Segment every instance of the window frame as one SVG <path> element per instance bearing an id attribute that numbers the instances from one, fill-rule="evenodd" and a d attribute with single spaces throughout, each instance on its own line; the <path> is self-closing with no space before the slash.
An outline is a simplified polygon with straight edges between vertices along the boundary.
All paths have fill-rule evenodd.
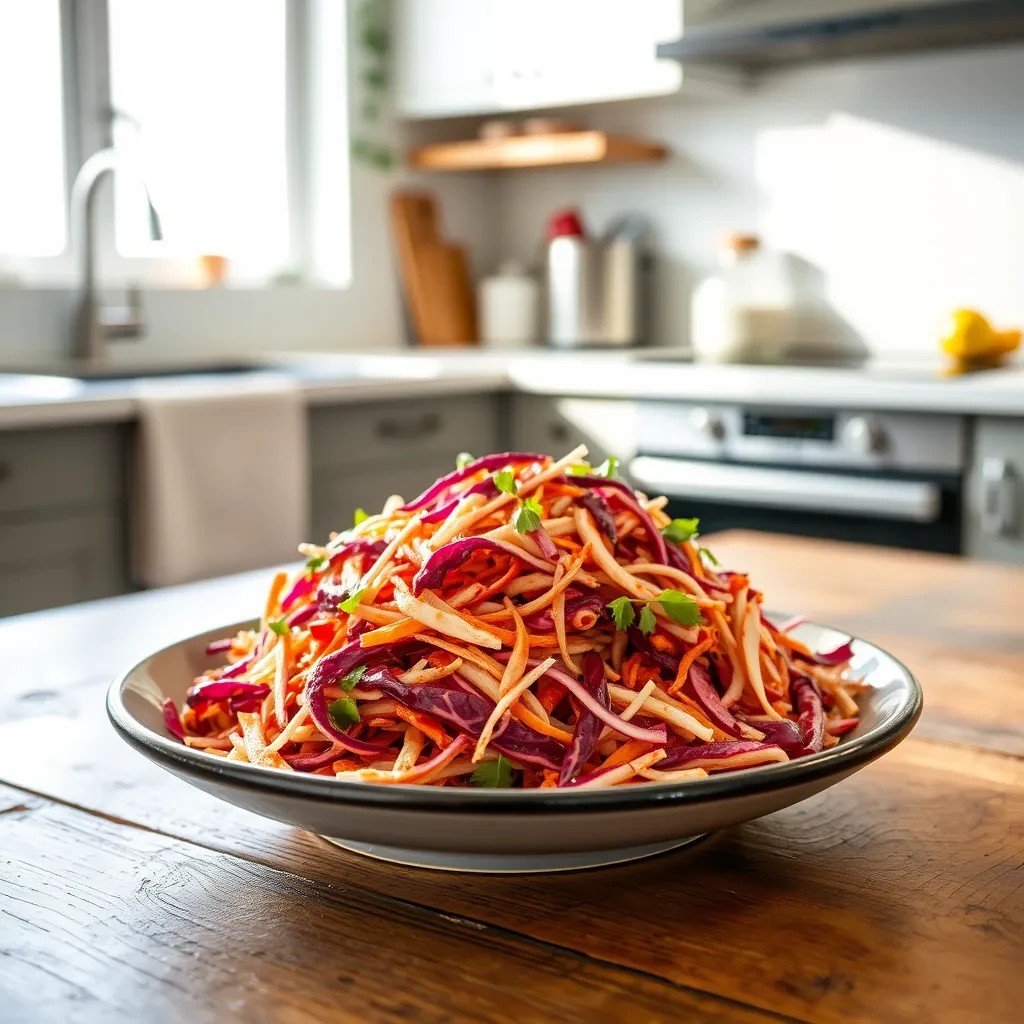
<path id="1" fill-rule="evenodd" d="M 286 83 L 287 195 L 290 249 L 280 265 L 288 287 L 345 288 L 351 284 L 351 217 L 347 90 L 313 101 L 318 87 L 347 82 L 347 4 L 334 5 L 333 0 L 286 0 L 285 55 Z M 76 286 L 80 280 L 82 258 L 69 216 L 71 187 L 86 158 L 113 144 L 108 7 L 107 0 L 59 0 L 63 108 L 65 247 L 59 255 L 40 257 L 12 256 L 25 285 L 32 288 Z M 97 278 L 102 286 L 121 286 L 128 282 L 166 291 L 196 291 L 196 261 L 153 256 L 124 256 L 117 251 L 114 239 L 115 191 L 109 179 L 100 185 L 96 200 Z M 315 237 L 317 220 L 325 210 L 343 217 L 342 240 L 326 255 Z M 344 146 L 324 147 L 318 140 L 318 132 L 344 135 Z M 324 149 L 332 151 L 331 166 L 324 167 Z M 253 283 L 227 287 L 230 291 L 254 287 Z M 260 288 L 276 283 L 273 279 L 260 283 Z M 336 39 L 325 46 L 324 37 Z"/>

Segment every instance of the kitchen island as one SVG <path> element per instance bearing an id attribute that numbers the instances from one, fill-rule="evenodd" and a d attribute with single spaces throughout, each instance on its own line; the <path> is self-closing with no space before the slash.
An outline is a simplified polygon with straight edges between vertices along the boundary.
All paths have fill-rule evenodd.
<path id="1" fill-rule="evenodd" d="M 1024 632 L 1017 612 L 1024 598 L 1024 570 L 945 557 L 734 532 L 707 540 L 723 563 L 749 572 L 777 608 L 797 611 L 885 646 L 919 676 L 925 692 L 925 713 L 910 740 L 851 779 L 803 804 L 711 837 L 689 849 L 627 866 L 562 876 L 460 877 L 399 868 L 349 855 L 315 837 L 221 804 L 158 770 L 118 740 L 104 718 L 103 696 L 113 674 L 155 648 L 205 628 L 247 617 L 258 606 L 266 571 L 9 619 L 0 624 L 0 976 L 4 1020 L 329 1021 L 886 1021 L 1010 1021 L 1024 1002 Z"/>

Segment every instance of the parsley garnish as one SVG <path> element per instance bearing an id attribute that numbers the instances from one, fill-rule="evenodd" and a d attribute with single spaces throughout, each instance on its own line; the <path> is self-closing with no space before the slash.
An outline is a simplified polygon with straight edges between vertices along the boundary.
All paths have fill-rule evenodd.
<path id="1" fill-rule="evenodd" d="M 350 614 L 357 608 L 366 592 L 366 588 L 361 588 L 350 594 L 344 601 L 339 603 L 339 608 L 343 611 Z"/>
<path id="2" fill-rule="evenodd" d="M 653 601 L 644 603 L 640 613 L 638 627 L 644 635 L 649 635 L 656 628 L 656 619 L 652 605 L 658 604 L 671 619 L 685 626 L 696 626 L 703 621 L 695 600 L 692 596 L 680 591 L 666 589 Z M 618 630 L 627 630 L 637 619 L 634 602 L 639 603 L 638 599 L 633 599 L 623 595 L 606 604 Z"/>
<path id="3" fill-rule="evenodd" d="M 518 533 L 529 533 L 539 529 L 541 522 L 542 509 L 538 500 L 532 496 L 522 500 L 512 517 L 512 524 Z"/>
<path id="4" fill-rule="evenodd" d="M 690 595 L 677 590 L 666 589 L 657 597 L 657 602 L 669 617 L 681 625 L 690 627 L 699 625 L 703 620 L 695 599 Z"/>
<path id="5" fill-rule="evenodd" d="M 699 524 L 699 518 L 676 518 L 661 530 L 663 538 L 678 544 L 684 543 L 697 535 Z"/>
<path id="6" fill-rule="evenodd" d="M 650 604 L 646 604 L 642 610 L 639 619 L 638 627 L 643 635 L 648 635 L 653 632 L 656 626 L 656 618 Z"/>
<path id="7" fill-rule="evenodd" d="M 357 686 L 366 670 L 367 665 L 360 665 L 345 675 L 340 681 L 338 685 L 345 691 L 350 693 Z"/>
<path id="8" fill-rule="evenodd" d="M 455 462 L 457 470 L 461 470 L 476 460 L 474 456 L 470 453 L 465 451 L 458 453 Z"/>
<path id="9" fill-rule="evenodd" d="M 499 754 L 497 760 L 482 762 L 471 775 L 470 780 L 471 784 L 485 788 L 510 788 L 512 780 L 512 765 L 504 756 Z"/>
<path id="10" fill-rule="evenodd" d="M 290 632 L 290 628 L 285 619 L 268 621 L 268 626 L 276 635 L 284 635 Z"/>
<path id="11" fill-rule="evenodd" d="M 499 492 L 505 493 L 513 496 L 517 495 L 517 486 L 513 469 L 506 468 L 492 473 L 492 479 Z"/>
<path id="12" fill-rule="evenodd" d="M 708 548 L 704 547 L 700 547 L 698 550 L 705 560 L 715 567 L 719 566 L 720 562 Z"/>
<path id="13" fill-rule="evenodd" d="M 312 572 L 318 572 L 327 567 L 330 561 L 329 556 L 312 556 L 305 564 L 305 569 L 307 573 Z"/>
<path id="14" fill-rule="evenodd" d="M 592 474 L 593 470 L 592 466 L 588 463 L 584 462 L 580 464 L 568 467 L 567 472 L 571 475 L 579 476 Z"/>
<path id="15" fill-rule="evenodd" d="M 360 507 L 355 509 L 353 517 L 353 527 L 360 525 L 364 521 L 369 518 L 369 514 L 362 508 Z"/>
<path id="16" fill-rule="evenodd" d="M 611 614 L 617 629 L 624 631 L 635 622 L 635 611 L 631 603 L 631 599 L 625 596 L 620 596 L 607 604 L 607 607 Z"/>
<path id="17" fill-rule="evenodd" d="M 600 466 L 593 470 L 593 475 L 610 479 L 614 478 L 617 474 L 620 460 L 617 456 L 609 455 Z"/>
<path id="18" fill-rule="evenodd" d="M 343 730 L 348 726 L 360 722 L 360 714 L 355 700 L 348 698 L 341 698 L 328 703 L 328 713 L 331 720 L 336 727 Z"/>

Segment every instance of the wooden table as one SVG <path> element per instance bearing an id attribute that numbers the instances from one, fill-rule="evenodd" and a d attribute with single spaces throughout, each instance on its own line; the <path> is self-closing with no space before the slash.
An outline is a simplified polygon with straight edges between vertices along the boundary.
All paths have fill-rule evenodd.
<path id="1" fill-rule="evenodd" d="M 218 803 L 158 770 L 118 740 L 104 718 L 103 694 L 113 673 L 155 647 L 208 626 L 245 617 L 258 607 L 267 574 L 260 573 L 32 615 L 0 623 L 0 1018 L 5 1021 L 470 1021 L 476 1022 L 823 1021 L 1006 1022 L 1019 1019 L 1024 990 L 1024 571 L 926 555 L 735 532 L 711 544 L 723 562 L 750 571 L 776 607 L 798 610 L 887 646 L 919 675 L 926 693 L 925 713 L 913 737 L 889 755 L 829 792 L 765 819 L 729 830 L 691 849 L 623 867 L 565 876 L 504 877 L 454 876 L 392 867 L 346 854 L 315 837 Z"/>

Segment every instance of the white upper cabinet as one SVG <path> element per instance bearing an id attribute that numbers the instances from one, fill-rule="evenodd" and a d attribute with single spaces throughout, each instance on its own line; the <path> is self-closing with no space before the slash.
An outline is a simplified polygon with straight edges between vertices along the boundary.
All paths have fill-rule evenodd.
<path id="1" fill-rule="evenodd" d="M 682 0 L 393 0 L 392 12 L 395 102 L 399 116 L 421 118 L 517 111 L 672 93 L 681 86 L 682 70 L 678 63 L 655 58 L 656 43 L 679 38 L 682 26 Z"/>

